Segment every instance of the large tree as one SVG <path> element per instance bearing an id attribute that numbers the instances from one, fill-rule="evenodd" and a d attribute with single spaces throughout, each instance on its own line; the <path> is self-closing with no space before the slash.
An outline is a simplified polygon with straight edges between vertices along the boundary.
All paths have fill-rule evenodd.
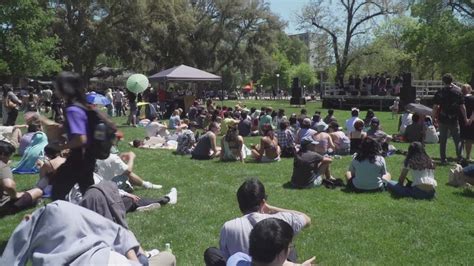
<path id="1" fill-rule="evenodd" d="M 143 15 L 143 6 L 140 1 L 102 0 L 58 0 L 56 1 L 50 1 L 50 7 L 54 9 L 56 13 L 56 20 L 54 26 L 54 32 L 60 37 L 60 57 L 69 63 L 69 68 L 83 75 L 84 79 L 88 80 L 93 73 L 98 56 L 102 54 L 108 54 L 122 58 L 126 61 L 133 62 L 131 56 L 136 51 L 141 49 L 141 36 L 140 32 Z"/>
<path id="2" fill-rule="evenodd" d="M 54 59 L 54 54 L 57 41 L 57 38 L 48 34 L 48 29 L 51 25 L 53 13 L 46 9 L 43 1 L 33 0 L 4 0 L 0 6 L 0 75 L 12 77 L 11 81 L 15 81 L 18 78 L 32 76 L 39 76 L 59 70 L 60 66 L 59 62 Z"/>
<path id="3" fill-rule="evenodd" d="M 346 72 L 349 66 L 358 58 L 359 54 L 353 52 L 360 42 L 370 34 L 371 23 L 376 23 L 380 17 L 399 13 L 403 8 L 401 2 L 393 0 L 344 0 L 334 1 L 312 0 L 303 10 L 299 17 L 300 23 L 303 27 L 312 28 L 315 32 L 327 34 L 330 40 L 336 67 L 336 81 L 339 86 L 343 86 Z"/>

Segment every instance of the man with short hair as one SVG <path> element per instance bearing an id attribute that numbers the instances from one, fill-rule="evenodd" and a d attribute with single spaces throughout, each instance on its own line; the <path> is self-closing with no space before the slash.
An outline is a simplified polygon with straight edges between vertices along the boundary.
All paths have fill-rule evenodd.
<path id="1" fill-rule="evenodd" d="M 358 117 L 359 115 L 359 109 L 355 107 L 354 106 L 351 110 L 351 118 L 350 118 L 347 120 L 345 125 L 347 130 L 347 134 L 348 136 L 351 132 L 355 131 L 354 124 L 357 120 L 362 120 Z"/>
<path id="2" fill-rule="evenodd" d="M 434 106 L 433 107 L 432 114 L 435 124 L 439 124 L 440 158 L 442 164 L 446 163 L 446 149 L 447 139 L 449 134 L 452 136 L 456 150 L 457 160 L 462 160 L 462 143 L 460 138 L 459 115 L 464 120 L 466 125 L 470 125 L 470 120 L 467 119 L 466 112 L 466 108 L 464 104 L 464 98 L 460 88 L 453 84 L 453 77 L 450 73 L 443 75 L 442 79 L 444 86 L 443 88 L 437 91 L 433 99 Z"/>
<path id="3" fill-rule="evenodd" d="M 332 163 L 332 159 L 328 157 L 325 157 L 316 152 L 316 148 L 319 143 L 311 137 L 302 139 L 301 144 L 301 149 L 295 155 L 293 166 L 293 173 L 291 179 L 292 186 L 296 188 L 306 188 L 319 187 L 323 181 L 322 175 L 328 180 L 331 180 L 330 164 Z"/>
<path id="4" fill-rule="evenodd" d="M 275 218 L 280 219 L 288 223 L 291 227 L 295 234 L 311 223 L 311 219 L 305 214 L 299 211 L 283 209 L 269 205 L 266 200 L 267 196 L 265 192 L 265 186 L 256 178 L 252 178 L 245 181 L 239 188 L 237 192 L 237 199 L 243 216 L 226 222 L 221 230 L 220 237 L 220 249 L 212 248 L 207 249 L 204 255 L 206 265 L 225 265 L 226 260 L 235 253 L 239 252 L 248 253 L 249 249 L 249 239 L 250 233 L 253 228 L 258 222 L 268 218 Z"/>

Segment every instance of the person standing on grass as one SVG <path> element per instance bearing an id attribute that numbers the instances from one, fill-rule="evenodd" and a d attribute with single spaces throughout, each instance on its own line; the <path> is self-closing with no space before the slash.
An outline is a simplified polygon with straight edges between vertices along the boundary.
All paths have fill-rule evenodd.
<path id="1" fill-rule="evenodd" d="M 207 266 L 211 266 L 224 265 L 229 257 L 238 252 L 242 252 L 248 254 L 249 250 L 249 238 L 252 230 L 257 223 L 265 219 L 272 218 L 276 218 L 287 222 L 291 227 L 295 235 L 311 223 L 310 217 L 304 213 L 298 211 L 285 209 L 273 206 L 268 203 L 264 185 L 256 178 L 252 178 L 246 180 L 239 188 L 237 192 L 237 199 L 242 216 L 226 222 L 221 229 L 220 238 L 220 248 L 208 248 L 204 254 L 204 259 Z"/>
<path id="2" fill-rule="evenodd" d="M 95 156 L 91 155 L 86 147 L 88 142 L 88 130 L 93 130 L 88 128 L 88 118 L 85 110 L 77 105 L 87 106 L 86 98 L 81 76 L 79 74 L 70 72 L 61 72 L 56 79 L 56 88 L 57 92 L 64 100 L 66 104 L 65 112 L 65 120 L 64 127 L 67 134 L 67 140 L 65 144 L 59 143 L 60 150 L 69 150 L 69 155 L 64 163 L 57 170 L 52 180 L 52 196 L 53 200 L 60 199 L 64 199 L 66 195 L 77 182 L 79 184 L 81 192 L 84 194 L 88 187 L 94 184 L 93 175 L 96 162 Z"/>
<path id="3" fill-rule="evenodd" d="M 465 148 L 465 159 L 470 161 L 471 155 L 472 145 L 474 141 L 474 125 L 471 123 L 470 125 L 466 125 L 462 119 L 460 119 L 460 131 L 461 139 L 463 140 Z M 472 90 L 471 86 L 468 84 L 464 84 L 462 87 L 462 92 L 464 96 L 465 103 L 466 109 L 466 116 L 472 120 L 474 120 L 474 96 L 471 94 Z"/>
<path id="4" fill-rule="evenodd" d="M 451 74 L 445 74 L 442 78 L 444 86 L 443 88 L 437 91 L 433 99 L 434 104 L 432 112 L 432 116 L 434 119 L 435 124 L 439 124 L 440 154 L 440 159 L 442 164 L 447 163 L 446 154 L 446 149 L 447 139 L 450 133 L 452 137 L 455 145 L 457 160 L 462 160 L 462 143 L 460 137 L 459 119 L 462 119 L 465 123 L 465 125 L 470 125 L 471 121 L 467 118 L 466 113 L 465 101 L 460 88 L 453 84 L 453 78 Z"/>
<path id="5" fill-rule="evenodd" d="M 346 174 L 347 182 L 347 187 L 357 192 L 374 192 L 383 191 L 385 187 L 385 183 L 391 179 L 391 176 L 387 169 L 386 163 L 384 159 L 380 154 L 380 146 L 378 142 L 370 137 L 367 137 L 362 140 L 359 151 L 352 161 Z"/>
<path id="6" fill-rule="evenodd" d="M 15 94 L 10 86 L 4 85 L 3 100 L 3 114 L 5 118 L 3 120 L 3 125 L 6 126 L 14 126 L 18 115 L 19 110 L 21 106 L 22 102 Z"/>
<path id="7" fill-rule="evenodd" d="M 396 196 L 401 197 L 411 197 L 417 199 L 433 199 L 435 195 L 435 189 L 437 185 L 434 175 L 434 164 L 432 160 L 426 152 L 422 143 L 420 142 L 414 142 L 409 145 L 408 151 L 398 182 L 393 181 L 387 182 L 387 189 Z M 410 170 L 412 173 L 412 181 L 407 180 L 407 175 Z M 404 184 L 406 179 L 407 181 L 405 186 Z"/>
<path id="8" fill-rule="evenodd" d="M 129 105 L 129 114 L 126 125 L 131 125 L 132 127 L 136 127 L 137 117 L 138 108 L 137 105 L 137 96 L 135 93 L 128 91 L 127 92 L 127 97 Z"/>

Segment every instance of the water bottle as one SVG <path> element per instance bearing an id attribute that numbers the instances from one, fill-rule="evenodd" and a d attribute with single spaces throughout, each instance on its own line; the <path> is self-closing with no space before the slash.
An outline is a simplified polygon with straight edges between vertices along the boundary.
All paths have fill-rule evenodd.
<path id="1" fill-rule="evenodd" d="M 106 125 L 103 123 L 99 123 L 95 128 L 94 134 L 94 138 L 97 140 L 102 141 L 106 140 Z"/>
<path id="2" fill-rule="evenodd" d="M 172 253 L 172 249 L 171 248 L 170 243 L 166 243 L 165 246 L 165 251 L 171 253 Z"/>

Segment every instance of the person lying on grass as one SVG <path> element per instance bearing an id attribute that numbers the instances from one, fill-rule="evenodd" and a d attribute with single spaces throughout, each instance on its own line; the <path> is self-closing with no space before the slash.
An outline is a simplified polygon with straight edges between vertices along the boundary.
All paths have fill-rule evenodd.
<path id="1" fill-rule="evenodd" d="M 206 265 L 225 265 L 226 260 L 235 253 L 240 252 L 248 254 L 249 250 L 249 239 L 250 233 L 254 226 L 262 220 L 269 218 L 275 218 L 280 219 L 288 223 L 296 234 L 311 223 L 310 217 L 304 213 L 298 211 L 285 209 L 270 205 L 266 200 L 267 196 L 264 185 L 256 178 L 252 178 L 246 180 L 239 188 L 237 192 L 237 199 L 242 216 L 226 222 L 221 229 L 220 238 L 220 249 L 214 248 L 209 248 L 205 251 L 204 258 Z M 295 253 L 291 253 L 289 257 L 293 262 L 295 259 Z"/>
<path id="2" fill-rule="evenodd" d="M 346 174 L 348 188 L 358 192 L 383 191 L 385 188 L 385 183 L 391 179 L 391 176 L 387 169 L 386 163 L 380 152 L 381 150 L 380 144 L 375 140 L 370 137 L 367 137 L 362 140 L 359 152 L 357 153 L 352 161 Z"/>
<path id="3" fill-rule="evenodd" d="M 220 131 L 220 125 L 216 122 L 211 122 L 208 128 L 208 131 L 200 137 L 194 149 L 191 154 L 192 154 L 192 159 L 201 160 L 209 160 L 220 155 L 220 147 L 217 146 L 216 136 Z"/>
<path id="4" fill-rule="evenodd" d="M 437 185 L 434 175 L 434 164 L 432 160 L 426 152 L 422 143 L 420 142 L 414 142 L 409 145 L 408 151 L 398 182 L 392 181 L 388 182 L 387 185 L 388 190 L 395 196 L 402 197 L 411 197 L 417 199 L 431 199 L 435 197 L 435 189 Z M 408 171 L 412 171 L 412 181 L 407 180 Z M 405 180 L 407 181 L 405 185 Z"/>
<path id="5" fill-rule="evenodd" d="M 274 133 L 273 127 L 269 124 L 267 124 L 262 127 L 263 136 L 260 141 L 260 144 L 253 146 L 251 151 L 252 153 L 252 157 L 259 162 L 266 163 L 271 162 L 275 162 L 280 160 L 281 150 L 280 146 L 278 144 L 278 140 Z"/>
<path id="6" fill-rule="evenodd" d="M 250 233 L 249 242 L 249 251 L 248 255 L 241 252 L 236 253 L 229 258 L 227 262 L 227 266 L 249 266 L 253 265 L 260 266 L 279 266 L 302 265 L 311 265 L 315 258 L 314 256 L 301 264 L 296 264 L 288 261 L 287 258 L 291 251 L 291 246 L 294 234 L 292 227 L 286 222 L 280 219 L 272 218 L 268 218 L 257 223 Z"/>
<path id="7" fill-rule="evenodd" d="M 16 190 L 16 184 L 13 178 L 12 170 L 9 165 L 9 161 L 12 155 L 15 151 L 14 145 L 2 140 L 0 142 L 0 217 L 7 215 L 14 214 L 21 211 L 35 206 L 42 195 L 43 191 L 36 187 L 27 191 L 21 192 Z"/>

